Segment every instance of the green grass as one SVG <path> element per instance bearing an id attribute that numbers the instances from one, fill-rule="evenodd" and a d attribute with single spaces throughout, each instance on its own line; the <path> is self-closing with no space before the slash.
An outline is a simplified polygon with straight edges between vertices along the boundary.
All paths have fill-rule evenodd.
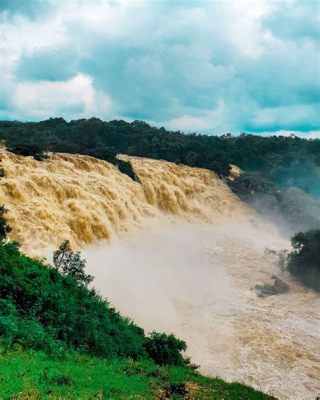
<path id="1" fill-rule="evenodd" d="M 130 359 L 123 359 L 105 360 L 81 355 L 77 353 L 70 353 L 61 359 L 55 359 L 42 352 L 30 350 L 24 351 L 19 348 L 0 354 L 0 400 L 41 399 L 73 399 L 77 400 L 100 399 L 144 399 L 185 399 L 264 400 L 271 399 L 271 397 L 240 384 L 235 383 L 229 384 L 219 379 L 211 379 L 200 375 L 190 368 L 184 367 L 159 367 L 151 361 L 134 361 Z"/>

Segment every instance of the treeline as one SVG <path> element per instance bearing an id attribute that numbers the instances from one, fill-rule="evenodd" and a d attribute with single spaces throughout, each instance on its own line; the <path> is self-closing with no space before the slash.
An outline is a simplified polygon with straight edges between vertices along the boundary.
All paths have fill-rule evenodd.
<path id="1" fill-rule="evenodd" d="M 218 136 L 195 134 L 184 134 L 179 131 L 172 132 L 162 128 L 155 128 L 142 121 L 134 121 L 130 123 L 119 120 L 105 122 L 96 118 L 75 120 L 68 122 L 61 118 L 53 118 L 40 122 L 32 122 L 4 121 L 0 122 L 0 139 L 5 140 L 8 148 L 21 154 L 33 145 L 38 148 L 31 150 L 39 153 L 39 150 L 85 154 L 110 161 L 118 153 L 160 159 L 193 166 L 206 168 L 215 172 L 222 176 L 229 176 L 229 164 L 235 164 L 245 171 L 250 172 L 259 172 L 267 179 L 283 187 L 296 186 L 311 194 L 320 195 L 319 175 L 320 161 L 320 139 L 308 140 L 297 137 L 288 137 L 280 136 L 264 137 L 255 135 L 243 134 L 236 136 L 229 134 Z"/>

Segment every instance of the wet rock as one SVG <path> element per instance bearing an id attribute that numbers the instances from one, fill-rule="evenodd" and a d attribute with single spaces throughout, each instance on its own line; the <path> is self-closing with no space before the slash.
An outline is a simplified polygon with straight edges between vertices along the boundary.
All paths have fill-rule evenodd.
<path id="1" fill-rule="evenodd" d="M 287 293 L 289 290 L 289 285 L 285 282 L 279 278 L 275 276 L 271 276 L 271 283 L 260 284 L 256 284 L 255 286 L 255 290 L 258 297 L 265 297 Z"/>

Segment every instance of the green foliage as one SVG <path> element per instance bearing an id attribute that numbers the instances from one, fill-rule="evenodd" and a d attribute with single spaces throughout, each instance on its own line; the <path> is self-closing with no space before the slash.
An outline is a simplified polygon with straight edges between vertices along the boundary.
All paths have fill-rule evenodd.
<path id="1" fill-rule="evenodd" d="M 315 290 L 320 292 L 320 230 L 311 230 L 306 232 L 299 232 L 292 237 L 291 242 L 293 249 L 288 256 L 288 269 L 292 275 L 293 275 L 305 285 Z"/>
<path id="2" fill-rule="evenodd" d="M 4 216 L 6 214 L 7 210 L 4 206 L 5 205 L 1 205 L 0 208 L 0 241 L 2 242 L 6 240 L 7 238 L 7 234 L 11 231 L 11 227 L 8 225 L 6 223 Z"/>
<path id="3" fill-rule="evenodd" d="M 10 242 L 0 245 L 0 298 L 10 304 L 5 303 L 6 313 L 2 314 L 2 335 L 11 341 L 21 343 L 26 347 L 41 348 L 50 351 L 53 340 L 58 348 L 61 343 L 73 348 L 95 355 L 103 357 L 128 356 L 136 358 L 145 356 L 145 338 L 143 330 L 121 316 L 104 300 L 92 289 L 90 290 L 69 275 L 63 276 L 55 269 L 48 267 L 41 262 L 20 254 L 17 243 Z"/>
<path id="4" fill-rule="evenodd" d="M 29 136 L 28 134 L 22 135 L 15 134 L 8 137 L 5 143 L 6 143 L 7 150 L 16 154 L 26 156 L 33 156 L 36 160 L 41 161 L 47 158 L 46 151 L 45 143 L 42 137 L 39 137 L 35 134 Z"/>
<path id="5" fill-rule="evenodd" d="M 42 349 L 51 354 L 58 355 L 64 352 L 67 348 L 74 349 L 96 356 L 107 358 L 122 357 L 131 357 L 132 359 L 149 358 L 162 364 L 184 365 L 185 361 L 180 353 L 186 349 L 186 344 L 171 335 L 153 333 L 150 338 L 146 337 L 143 330 L 128 319 L 123 317 L 93 290 L 86 287 L 92 277 L 84 273 L 85 260 L 81 260 L 80 253 L 73 253 L 68 242 L 64 242 L 54 254 L 54 260 L 55 268 L 45 265 L 41 261 L 32 259 L 20 253 L 18 244 L 14 242 L 0 243 L 0 335 L 8 349 L 16 342 L 26 348 Z"/>
<path id="6" fill-rule="evenodd" d="M 149 338 L 147 338 L 146 347 L 147 352 L 152 359 L 159 365 L 186 365 L 187 361 L 181 354 L 181 352 L 186 350 L 187 346 L 185 342 L 181 340 L 176 338 L 173 334 L 168 335 L 163 333 L 152 332 Z"/>
<path id="7" fill-rule="evenodd" d="M 91 275 L 85 274 L 84 269 L 85 269 L 86 261 L 81 258 L 80 252 L 72 252 L 70 245 L 70 242 L 67 240 L 60 245 L 58 250 L 53 253 L 53 261 L 55 268 L 61 272 L 65 276 L 69 276 L 73 277 L 76 281 L 85 285 L 86 286 L 93 281 L 94 278 Z"/>

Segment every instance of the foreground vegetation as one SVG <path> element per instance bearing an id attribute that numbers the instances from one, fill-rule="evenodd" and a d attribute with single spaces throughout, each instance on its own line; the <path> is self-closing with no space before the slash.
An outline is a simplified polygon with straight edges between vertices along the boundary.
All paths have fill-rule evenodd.
<path id="1" fill-rule="evenodd" d="M 103 299 L 92 289 L 88 289 L 86 285 L 92 278 L 83 272 L 84 263 L 79 257 L 79 253 L 72 253 L 64 244 L 55 254 L 55 259 L 62 267 L 63 274 L 55 267 L 51 267 L 40 261 L 32 259 L 20 253 L 18 244 L 14 242 L 0 243 L 0 334 L 3 338 L 3 343 L 8 350 L 16 343 L 28 348 L 47 351 L 47 353 L 56 355 L 72 349 L 95 356 L 107 358 L 129 357 L 135 360 L 142 359 L 151 359 L 159 364 L 182 365 L 187 365 L 188 361 L 180 353 L 186 349 L 185 343 L 171 335 L 167 335 L 153 332 L 150 337 L 145 336 L 144 331 L 130 320 L 121 316 L 107 301 Z M 65 250 L 62 259 L 61 254 L 61 248 Z"/>
<path id="2" fill-rule="evenodd" d="M 18 349 L 0 354 L 0 399 L 28 399 L 32 400 L 53 399 L 72 399 L 77 400 L 100 399 L 139 399 L 143 400 L 154 399 L 163 399 L 244 400 L 265 400 L 273 398 L 240 384 L 234 383 L 229 384 L 219 379 L 212 379 L 204 377 L 187 367 L 159 366 L 149 360 L 142 360 L 136 361 L 124 358 L 109 360 L 84 356 L 76 353 L 67 354 L 62 358 L 53 358 L 42 352 L 36 351 L 22 351 Z"/>

